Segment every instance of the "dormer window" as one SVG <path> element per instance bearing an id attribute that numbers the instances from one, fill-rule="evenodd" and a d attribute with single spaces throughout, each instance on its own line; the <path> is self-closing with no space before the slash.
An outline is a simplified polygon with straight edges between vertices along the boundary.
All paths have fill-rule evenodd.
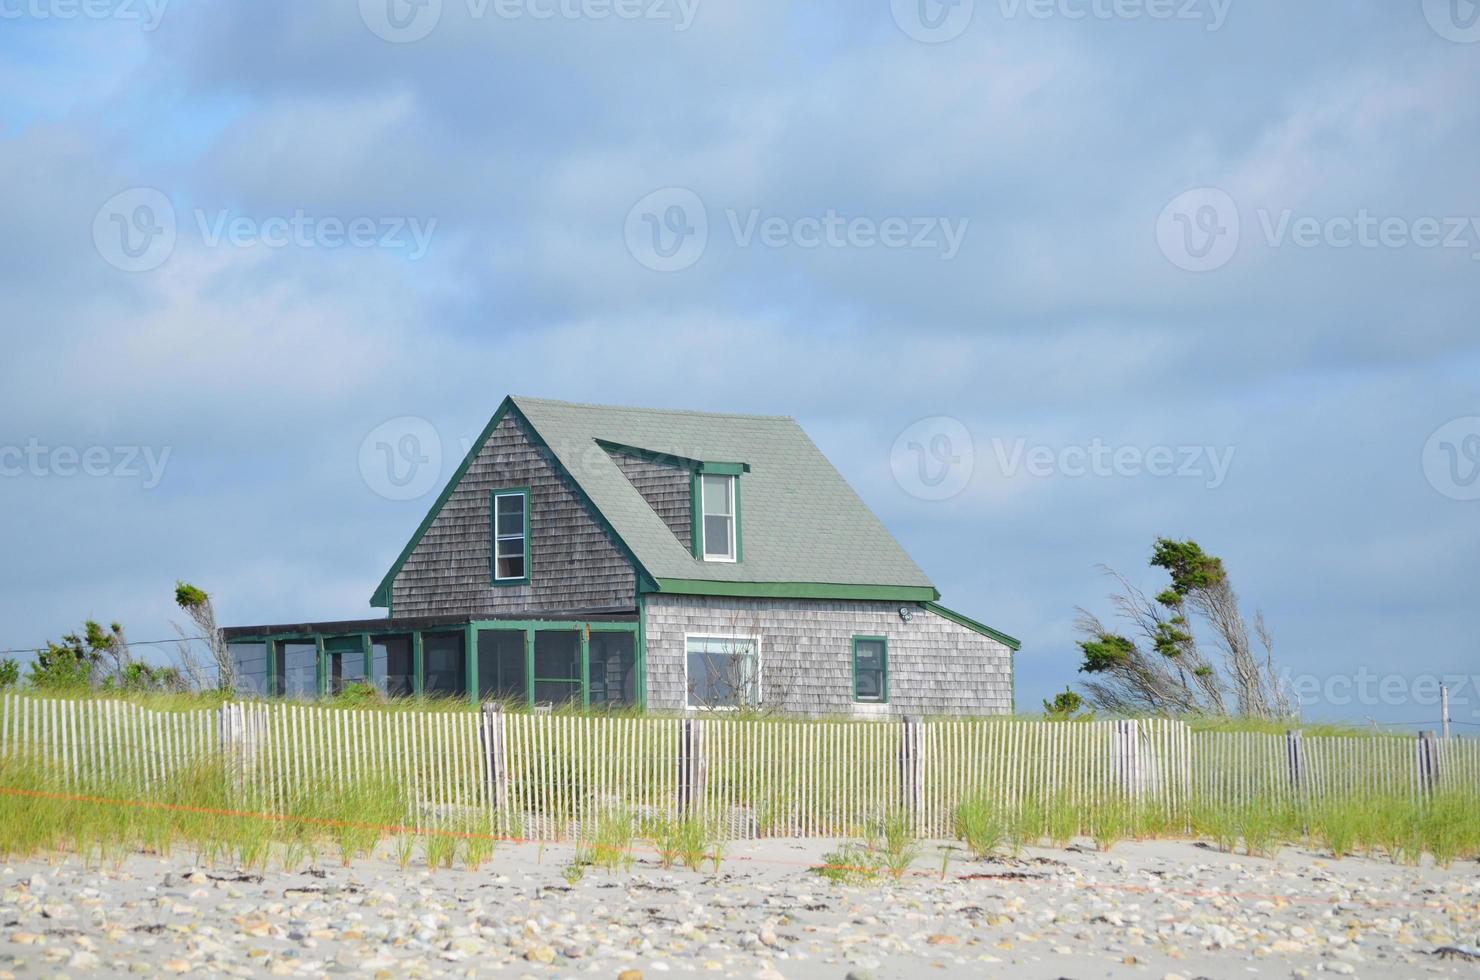
<path id="1" fill-rule="evenodd" d="M 731 562 L 737 561 L 737 513 L 736 476 L 707 474 L 701 476 L 702 554 L 704 561 Z"/>

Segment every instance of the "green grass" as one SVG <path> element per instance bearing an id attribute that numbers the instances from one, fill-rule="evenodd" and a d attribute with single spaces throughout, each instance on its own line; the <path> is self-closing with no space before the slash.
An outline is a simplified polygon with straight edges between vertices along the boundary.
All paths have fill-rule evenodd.
<path id="1" fill-rule="evenodd" d="M 957 837 L 963 841 L 973 857 L 980 860 L 993 856 L 1008 840 L 1011 826 L 1007 817 L 989 795 L 980 793 L 968 797 L 958 805 L 955 815 L 955 829 Z"/>

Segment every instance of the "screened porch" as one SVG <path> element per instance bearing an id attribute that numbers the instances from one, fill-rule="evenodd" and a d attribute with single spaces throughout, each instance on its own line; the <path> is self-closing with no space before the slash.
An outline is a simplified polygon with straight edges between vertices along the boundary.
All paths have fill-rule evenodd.
<path id="1" fill-rule="evenodd" d="M 436 618 L 229 628 L 223 632 L 236 669 L 236 690 L 246 695 L 300 698 L 332 697 L 359 685 L 368 685 L 387 697 L 465 697 L 477 702 L 496 700 L 527 706 L 627 707 L 645 704 L 640 627 L 635 617 L 595 617 L 577 620 L 463 620 Z"/>

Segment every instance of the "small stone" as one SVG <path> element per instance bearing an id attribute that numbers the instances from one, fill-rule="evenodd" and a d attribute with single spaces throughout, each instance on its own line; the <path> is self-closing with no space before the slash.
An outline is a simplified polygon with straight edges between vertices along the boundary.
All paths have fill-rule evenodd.
<path id="1" fill-rule="evenodd" d="M 41 935 L 29 932 L 20 931 L 11 934 L 10 938 L 10 942 L 17 945 L 43 945 L 44 939 Z"/>
<path id="2" fill-rule="evenodd" d="M 621 972 L 617 975 L 617 980 L 643 980 L 643 974 L 640 970 L 634 969 L 629 969 Z"/>
<path id="3" fill-rule="evenodd" d="M 182 958 L 174 958 L 164 962 L 163 967 L 164 969 L 173 973 L 180 974 L 188 973 L 193 969 L 193 965 L 189 961 Z"/>
<path id="4" fill-rule="evenodd" d="M 1355 968 L 1349 963 L 1338 961 L 1329 961 L 1323 964 L 1325 971 L 1341 975 L 1351 975 L 1355 973 Z"/>
<path id="5" fill-rule="evenodd" d="M 958 944 L 959 940 L 955 937 L 948 934 L 937 933 L 929 936 L 926 942 L 932 945 L 953 945 Z"/>
<path id="6" fill-rule="evenodd" d="M 551 946 L 545 945 L 539 945 L 533 947 L 526 952 L 524 957 L 527 961 L 545 964 L 553 963 L 556 957 L 556 952 Z"/>

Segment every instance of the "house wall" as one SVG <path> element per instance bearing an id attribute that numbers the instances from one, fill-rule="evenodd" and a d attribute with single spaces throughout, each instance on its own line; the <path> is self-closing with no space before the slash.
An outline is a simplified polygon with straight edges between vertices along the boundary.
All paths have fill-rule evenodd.
<path id="1" fill-rule="evenodd" d="M 618 467 L 687 550 L 692 548 L 692 491 L 691 474 L 686 468 L 650 461 L 622 453 L 613 452 L 609 454 Z"/>
<path id="2" fill-rule="evenodd" d="M 790 713 L 866 717 L 909 715 L 971 715 L 1010 714 L 1013 709 L 1012 653 L 1007 646 L 912 604 L 913 619 L 907 624 L 898 615 L 900 603 L 833 600 L 746 599 L 651 594 L 645 603 L 649 709 L 682 710 L 687 704 L 685 634 L 761 637 L 762 700 Z M 856 634 L 888 638 L 889 704 L 856 704 L 852 698 L 852 639 Z"/>
<path id="3" fill-rule="evenodd" d="M 393 612 L 398 617 L 445 614 L 504 615 L 536 611 L 624 609 L 635 605 L 635 572 L 554 464 L 511 413 L 501 420 L 393 582 Z M 531 584 L 494 586 L 491 581 L 490 490 L 530 487 Z"/>

